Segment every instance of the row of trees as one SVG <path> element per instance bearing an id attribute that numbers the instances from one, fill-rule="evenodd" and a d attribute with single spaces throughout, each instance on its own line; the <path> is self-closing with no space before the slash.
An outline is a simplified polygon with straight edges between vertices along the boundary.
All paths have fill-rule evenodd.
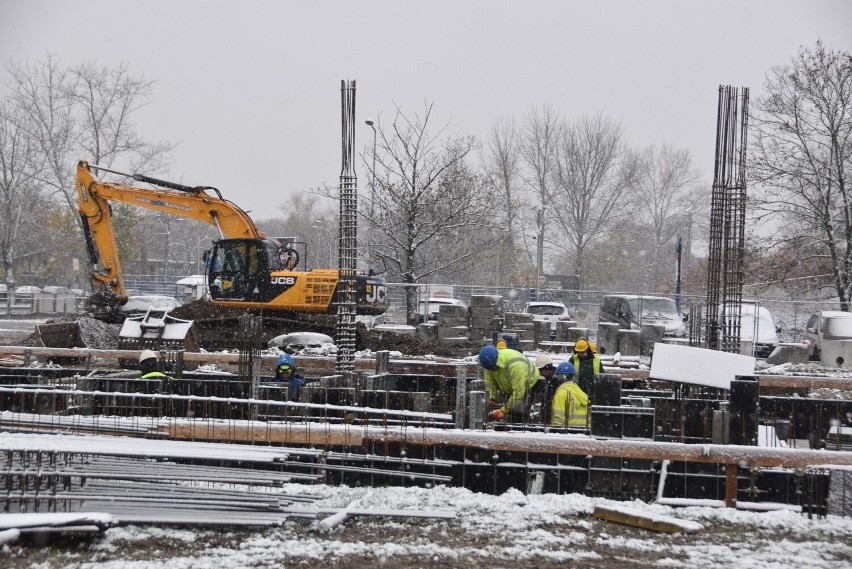
<path id="1" fill-rule="evenodd" d="M 7 87 L 0 102 L 0 251 L 4 281 L 13 291 L 18 267 L 28 267 L 41 276 L 52 275 L 54 285 L 71 272 L 72 259 L 83 259 L 85 250 L 78 213 L 74 176 L 76 163 L 82 156 L 108 168 L 118 161 L 136 171 L 155 171 L 163 167 L 173 145 L 166 143 L 151 143 L 141 138 L 133 121 L 134 113 L 150 99 L 152 83 L 143 77 L 130 74 L 127 67 L 107 68 L 92 62 L 66 68 L 53 56 L 34 66 L 25 63 L 6 67 Z M 120 214 L 117 228 L 123 254 L 130 260 L 138 258 L 140 247 L 133 247 L 134 228 L 144 216 L 128 207 L 126 214 Z"/>
<path id="2" fill-rule="evenodd" d="M 418 113 L 408 113 L 397 107 L 388 119 L 376 121 L 376 145 L 363 152 L 360 232 L 363 255 L 360 267 L 382 272 L 390 283 L 444 282 L 496 286 L 535 286 L 536 275 L 547 273 L 579 275 L 584 288 L 669 292 L 673 291 L 675 245 L 679 237 L 685 241 L 685 270 L 690 293 L 704 286 L 703 262 L 690 254 L 706 236 L 711 184 L 693 166 L 689 152 L 665 142 L 642 148 L 630 147 L 622 122 L 602 114 L 566 118 L 548 104 L 532 108 L 520 116 L 497 119 L 485 140 L 447 134 L 447 125 L 437 124 L 431 103 Z M 142 140 L 133 121 L 134 113 L 152 97 L 152 82 L 129 73 L 127 67 L 105 68 L 91 63 L 66 68 L 50 56 L 38 66 L 14 65 L 7 68 L 8 88 L 0 104 L 0 246 L 4 282 L 14 286 L 18 267 L 25 267 L 55 285 L 67 273 L 71 257 L 86 258 L 75 204 L 74 165 L 81 156 L 126 171 L 156 174 L 166 166 L 172 144 Z M 790 64 L 769 71 L 762 96 L 752 105 L 748 208 L 758 223 L 774 220 L 775 233 L 749 239 L 748 281 L 796 284 L 799 290 L 829 285 L 847 308 L 852 288 L 852 215 L 845 172 L 849 171 L 852 100 L 852 66 L 849 53 L 828 50 L 818 43 L 815 49 L 803 48 Z M 212 236 L 206 227 L 165 219 L 134 208 L 119 206 L 116 216 L 124 264 L 146 270 L 146 260 L 161 258 L 163 268 L 179 254 L 197 256 Z M 337 258 L 335 188 L 323 188 L 290 198 L 277 217 L 256 221 L 268 234 L 297 236 L 308 243 L 310 266 L 334 266 Z"/>

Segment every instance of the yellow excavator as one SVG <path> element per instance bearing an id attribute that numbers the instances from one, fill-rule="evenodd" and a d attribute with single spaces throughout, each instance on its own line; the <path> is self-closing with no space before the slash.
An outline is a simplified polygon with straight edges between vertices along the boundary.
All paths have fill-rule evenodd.
<path id="1" fill-rule="evenodd" d="M 221 238 L 213 242 L 212 249 L 205 253 L 207 284 L 212 304 L 242 309 L 302 313 L 333 313 L 336 293 L 342 282 L 337 269 L 298 270 L 300 259 L 292 239 L 267 237 L 259 231 L 246 212 L 222 196 L 215 187 L 191 187 L 138 174 L 127 174 L 81 161 L 77 165 L 77 189 L 80 215 L 93 270 L 91 274 L 96 290 L 86 303 L 90 316 L 104 320 L 120 320 L 120 310 L 129 297 L 122 275 L 110 203 L 118 202 L 177 216 L 203 221 L 216 227 Z M 384 282 L 379 277 L 358 274 L 356 278 L 356 314 L 381 315 L 386 310 Z M 141 187 L 104 182 L 95 177 L 93 170 L 114 173 L 157 188 Z"/>

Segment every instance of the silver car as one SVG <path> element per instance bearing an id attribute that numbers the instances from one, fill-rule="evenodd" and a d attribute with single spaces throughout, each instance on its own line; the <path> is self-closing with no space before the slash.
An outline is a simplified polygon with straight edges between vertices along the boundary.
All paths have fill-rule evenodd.
<path id="1" fill-rule="evenodd" d="M 557 321 L 569 321 L 573 319 L 569 313 L 567 308 L 562 302 L 542 302 L 531 302 L 526 305 L 523 311 L 524 313 L 533 314 L 536 321 L 546 321 L 550 322 L 550 328 L 552 333 L 556 331 Z"/>

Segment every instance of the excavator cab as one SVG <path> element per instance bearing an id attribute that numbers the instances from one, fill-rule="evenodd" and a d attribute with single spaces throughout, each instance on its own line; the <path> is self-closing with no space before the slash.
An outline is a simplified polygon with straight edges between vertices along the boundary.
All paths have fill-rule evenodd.
<path id="1" fill-rule="evenodd" d="M 295 267 L 294 263 L 286 264 L 288 257 L 283 251 L 288 250 L 278 242 L 269 239 L 249 238 L 247 239 L 227 239 L 216 241 L 208 259 L 208 280 L 211 299 L 223 301 L 268 302 L 273 296 L 270 274 L 281 269 L 283 258 L 285 266 Z M 297 263 L 299 256 L 293 251 Z"/>

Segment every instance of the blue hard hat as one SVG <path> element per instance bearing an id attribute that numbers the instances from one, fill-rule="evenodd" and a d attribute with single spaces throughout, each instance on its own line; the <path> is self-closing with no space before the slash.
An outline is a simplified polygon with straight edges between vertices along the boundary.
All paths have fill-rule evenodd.
<path id="1" fill-rule="evenodd" d="M 493 345 L 487 345 L 482 348 L 479 355 L 479 361 L 482 367 L 488 370 L 493 370 L 497 368 L 498 349 Z"/>
<path id="2" fill-rule="evenodd" d="M 568 375 L 570 376 L 575 375 L 576 371 L 575 366 L 570 362 L 565 361 L 560 363 L 557 368 L 555 372 L 556 375 Z"/>

